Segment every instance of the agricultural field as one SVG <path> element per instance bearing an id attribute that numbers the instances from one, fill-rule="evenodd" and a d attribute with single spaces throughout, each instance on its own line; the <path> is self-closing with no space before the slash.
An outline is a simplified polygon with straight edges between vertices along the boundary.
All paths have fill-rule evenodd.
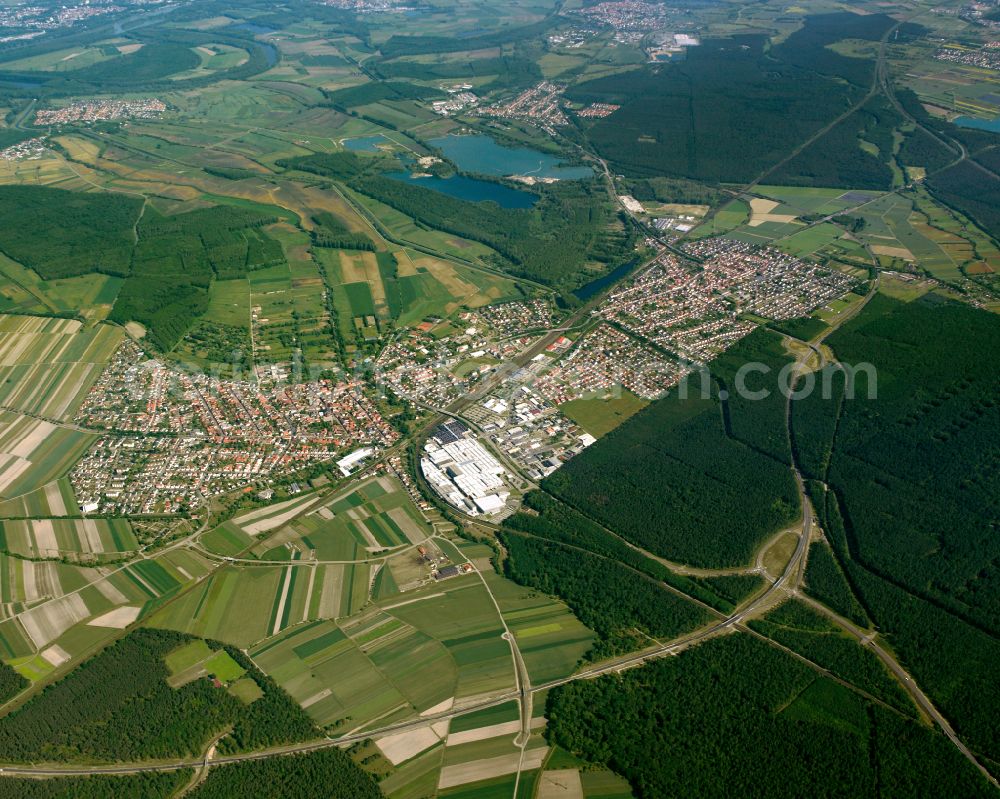
<path id="1" fill-rule="evenodd" d="M 388 252 L 353 252 L 333 250 L 314 250 L 314 255 L 323 265 L 332 293 L 342 335 L 349 340 L 359 334 L 371 338 L 395 325 L 412 326 L 429 316 L 449 316 L 461 307 L 475 308 L 517 295 L 512 281 L 406 248 L 401 248 Z"/>
<path id="2" fill-rule="evenodd" d="M 510 646 L 501 637 L 503 630 L 494 605 L 480 580 L 474 574 L 452 578 L 441 585 L 433 585 L 378 603 L 384 610 L 444 645 L 458 667 L 458 679 L 455 689 L 456 700 L 511 689 L 514 677 Z"/>
<path id="3" fill-rule="evenodd" d="M 35 519 L 0 521 L 0 550 L 25 558 L 36 559 L 102 560 L 120 558 L 138 549 L 138 543 L 127 519 Z"/>
<path id="4" fill-rule="evenodd" d="M 41 562 L 3 556 L 0 562 L 0 588 L 12 611 L 0 625 L 0 656 L 30 680 L 42 679 L 54 669 L 89 651 L 121 630 L 142 618 L 184 584 L 206 574 L 207 562 L 192 553 L 179 551 L 119 568 L 87 568 L 51 561 Z"/>
<path id="5" fill-rule="evenodd" d="M 368 564 L 309 564 L 290 561 L 287 566 L 228 566 L 218 569 L 197 589 L 189 592 L 151 619 L 152 626 L 172 629 L 245 647 L 252 645 L 304 621 L 320 618 L 336 618 L 354 613 L 367 603 L 373 570 Z"/>
<path id="6" fill-rule="evenodd" d="M 6 411 L 0 411 L 0 499 L 11 499 L 39 488 L 57 478 L 65 476 L 97 436 L 67 427 L 62 427 L 47 421 Z"/>
<path id="7" fill-rule="evenodd" d="M 116 38 L 97 42 L 90 44 L 47 52 L 41 55 L 3 62 L 3 70 L 35 72 L 34 71 L 59 73 L 75 71 L 101 63 L 124 54 L 136 53 L 142 46 L 126 39 Z"/>
<path id="8" fill-rule="evenodd" d="M 284 508 L 269 518 L 245 517 L 227 523 L 202 537 L 202 545 L 219 554 L 231 556 L 241 553 L 262 560 L 361 561 L 399 548 L 423 543 L 433 532 L 396 478 L 384 475 L 366 481 L 342 495 L 313 508 L 301 503 L 271 507 Z M 265 521 L 269 529 L 260 529 Z"/>
<path id="9" fill-rule="evenodd" d="M 750 211 L 746 203 L 739 200 L 733 200 L 718 210 L 704 222 L 691 232 L 690 237 L 696 239 L 725 234 L 744 225 L 750 218 Z"/>
<path id="10" fill-rule="evenodd" d="M 69 421 L 123 338 L 122 330 L 105 324 L 87 328 L 74 320 L 37 317 L 0 315 L 0 407 L 57 421 Z"/>
<path id="11" fill-rule="evenodd" d="M 499 605 L 505 622 L 514 636 L 533 683 L 540 683 L 568 676 L 574 672 L 595 641 L 595 635 L 575 617 L 566 605 L 550 597 L 515 584 L 491 571 L 482 573 Z"/>
<path id="12" fill-rule="evenodd" d="M 252 658 L 296 699 L 320 726 L 347 732 L 377 718 L 403 717 L 424 712 L 453 698 L 457 669 L 446 648 L 428 636 L 382 612 L 368 613 L 337 626 L 325 619 L 298 625 L 282 635 L 264 642 L 249 651 Z"/>
<path id="13" fill-rule="evenodd" d="M 54 518 L 67 516 L 78 517 L 82 514 L 68 478 L 61 478 L 10 500 L 0 501 L 0 519 Z"/>
<path id="14" fill-rule="evenodd" d="M 215 735 L 220 756 L 307 741 L 338 745 L 314 753 L 221 766 L 163 789 L 205 799 L 337 785 L 352 795 L 413 799 L 574 799 L 687 794 L 981 795 L 960 750 L 930 727 L 911 723 L 907 681 L 919 682 L 972 754 L 995 771 L 995 593 L 988 528 L 961 515 L 924 506 L 937 491 L 968 516 L 995 510 L 991 448 L 958 446 L 997 415 L 983 382 L 994 360 L 973 358 L 958 345 L 978 330 L 977 353 L 995 350 L 982 318 L 941 323 L 955 308 L 998 308 L 1000 198 L 988 173 L 1000 167 L 998 71 L 940 57 L 1000 58 L 1000 48 L 980 47 L 997 15 L 977 6 L 910 12 L 883 4 L 547 3 L 450 0 L 389 13 L 385 3 L 244 4 L 141 12 L 90 3 L 84 16 L 9 39 L 8 25 L 29 6 L 0 10 L 0 642 L 0 691 L 16 709 L 0 717 L 8 758 L 124 764 L 201 756 Z M 607 311 L 605 290 L 625 289 L 631 319 L 661 307 L 645 284 L 620 285 L 658 258 L 690 309 L 662 323 L 705 343 L 710 397 L 648 401 L 612 383 L 599 399 L 572 400 L 544 371 Z M 154 457 L 179 478 L 159 481 L 163 512 L 116 517 L 66 479 L 100 432 L 74 414 L 126 337 L 149 357 L 220 380 L 183 377 L 184 411 L 122 369 L 123 401 L 92 461 L 101 479 L 157 480 Z M 498 441 L 509 495 L 502 513 L 474 517 L 439 507 L 418 462 L 425 435 L 447 415 Z M 771 247 L 850 277 L 855 291 L 811 311 L 768 279 L 760 291 L 802 315 L 777 321 L 745 312 L 751 291 L 731 293 L 750 248 L 732 248 L 707 270 L 684 258 L 685 242 L 718 236 Z M 810 342 L 829 360 L 878 361 L 886 398 L 875 413 L 850 403 L 788 406 L 775 381 Z M 779 603 L 766 578 L 787 569 L 782 589 L 835 607 L 872 633 L 865 645 L 804 603 Z M 192 479 L 175 454 L 199 451 L 227 488 L 187 503 Z M 102 118 L 34 127 L 35 114 L 81 100 L 110 101 Z M 770 366 L 762 403 L 730 391 L 749 362 Z M 27 796 L 107 792 L 95 781 L 9 786 Z M 808 501 L 825 541 L 805 570 L 799 531 Z M 340 474 L 332 453 L 358 451 L 374 428 L 384 432 L 353 476 Z M 326 400 L 329 382 L 351 380 L 376 414 Z M 924 369 L 927 353 L 941 359 L 914 391 L 900 393 L 893 362 Z M 581 386 L 617 355 L 573 350 Z M 749 632 L 715 636 L 738 620 L 816 662 L 823 673 Z M 862 510 L 909 486 L 917 493 L 881 520 Z M 273 408 L 278 434 L 260 451 L 251 425 Z M 912 441 L 962 459 L 884 456 Z M 478 489 L 478 461 L 455 462 L 448 475 Z M 338 423 L 359 436 L 321 451 L 325 429 Z M 141 117 L 109 106 L 124 100 L 161 100 Z M 873 652 L 901 659 L 908 681 L 881 669 Z M 700 41 L 671 49 L 663 31 L 687 31 Z M 689 217 L 693 230 L 651 226 L 662 216 Z M 569 422 L 601 440 L 564 444 Z M 239 404 L 256 382 L 273 404 Z M 894 400 L 899 424 L 877 426 Z"/>
<path id="15" fill-rule="evenodd" d="M 44 280 L 35 272 L 0 254 L 0 313 L 11 314 L 27 313 L 32 314 L 74 314 L 91 324 L 107 318 L 122 283 L 121 278 L 95 273 L 74 277 L 51 280 Z"/>

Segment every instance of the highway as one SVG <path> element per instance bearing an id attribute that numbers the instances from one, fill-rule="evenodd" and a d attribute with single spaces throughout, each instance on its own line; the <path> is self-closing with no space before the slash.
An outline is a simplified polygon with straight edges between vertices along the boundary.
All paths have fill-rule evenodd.
<path id="1" fill-rule="evenodd" d="M 796 597 L 827 617 L 858 640 L 861 645 L 870 649 L 899 681 L 922 713 L 936 724 L 955 746 L 995 787 L 1000 788 L 1000 784 L 960 739 L 946 718 L 937 710 L 912 677 L 898 662 L 877 640 L 877 634 L 862 629 L 824 605 L 804 594 Z"/>
<path id="2" fill-rule="evenodd" d="M 676 655 L 691 646 L 738 629 L 746 620 L 762 613 L 791 593 L 828 617 L 874 652 L 912 697 L 918 708 L 942 730 L 956 748 L 996 786 L 1000 787 L 995 779 L 980 763 L 899 662 L 876 639 L 874 632 L 864 630 L 799 591 L 804 575 L 814 518 L 801 475 L 793 459 L 792 470 L 800 498 L 802 516 L 796 547 L 777 580 L 732 613 L 690 633 L 663 644 L 591 665 L 567 677 L 533 686 L 513 635 L 505 627 L 504 637 L 511 646 L 516 688 L 475 703 L 426 716 L 340 736 L 232 755 L 210 757 L 208 753 L 198 757 L 111 765 L 61 766 L 57 764 L 0 766 L 0 775 L 29 777 L 119 775 L 197 769 L 345 746 L 379 736 L 421 728 L 436 722 L 517 700 L 520 707 L 521 729 L 516 742 L 523 752 L 529 737 L 534 695 L 560 685 L 619 672 L 664 657 Z M 501 385 L 559 338 L 563 331 L 585 321 L 603 297 L 603 293 L 575 311 L 560 328 L 547 331 L 538 340 L 493 371 L 475 391 L 459 399 L 429 419 L 416 435 L 382 452 L 378 463 L 414 441 L 420 446 L 421 437 L 446 418 L 457 415 Z M 872 87 L 860 101 L 743 189 L 742 194 L 746 193 L 882 90 L 904 115 L 950 149 L 958 148 L 958 162 L 968 159 L 968 153 L 960 143 L 946 141 L 920 125 L 901 108 L 890 90 L 884 58 L 886 44 L 896 25 L 882 39 Z M 818 355 L 820 369 L 825 361 L 820 345 L 824 338 L 861 310 L 878 288 L 874 280 L 868 296 L 804 351 L 795 364 L 802 370 L 813 353 Z M 205 524 L 193 534 L 168 546 L 164 551 L 183 546 L 197 546 L 197 537 L 205 530 Z M 602 158 L 588 154 L 600 163 L 613 194 L 613 178 Z M 786 404 L 786 424 L 791 435 L 791 400 Z M 341 483 L 326 492 L 325 497 L 345 488 Z M 280 562 L 282 566 L 316 564 L 311 562 L 294 563 Z M 217 560 L 232 562 L 237 559 L 214 556 Z M 478 575 L 490 592 L 485 577 Z"/>
<path id="3" fill-rule="evenodd" d="M 425 727 L 429 724 L 524 698 L 523 693 L 533 694 L 581 679 L 591 679 L 640 665 L 651 660 L 673 655 L 692 645 L 733 629 L 782 589 L 798 570 L 799 562 L 806 554 L 812 521 L 811 511 L 803 496 L 802 532 L 796 549 L 780 577 L 748 604 L 731 615 L 694 632 L 657 647 L 602 662 L 568 677 L 533 686 L 519 677 L 517 689 L 476 704 L 353 734 L 288 746 L 274 747 L 244 754 L 216 757 L 211 760 L 211 766 L 250 761 L 291 754 L 308 752 L 335 746 L 345 746 L 374 737 Z M 33 766 L 9 765 L 0 768 L 0 774 L 11 776 L 82 776 L 100 774 L 134 774 L 153 771 L 174 771 L 179 769 L 204 767 L 205 757 L 198 757 L 167 761 L 101 766 L 61 766 L 55 765 Z M 519 745 L 526 741 L 522 712 L 522 731 L 519 735 Z M 523 667 L 523 661 L 518 657 L 518 673 Z M 804 488 L 798 480 L 800 491 Z"/>
<path id="4" fill-rule="evenodd" d="M 948 721 L 933 705 L 913 679 L 891 654 L 875 640 L 875 634 L 858 627 L 799 591 L 805 569 L 813 522 L 812 511 L 799 470 L 793 461 L 792 469 L 800 497 L 802 516 L 796 547 L 779 577 L 762 592 L 731 614 L 693 632 L 657 646 L 595 664 L 564 678 L 532 686 L 522 657 L 514 639 L 504 624 L 504 637 L 511 645 L 515 677 L 515 690 L 497 694 L 487 700 L 427 716 L 337 737 L 213 758 L 209 762 L 206 756 L 173 760 L 112 765 L 75 766 L 45 765 L 7 765 L 0 768 L 0 775 L 34 777 L 108 775 L 123 775 L 191 768 L 197 769 L 345 746 L 374 737 L 421 728 L 436 722 L 514 701 L 520 705 L 521 729 L 515 744 L 523 750 L 529 739 L 533 694 L 583 679 L 592 679 L 638 666 L 659 658 L 676 655 L 687 648 L 719 635 L 736 630 L 748 619 L 769 609 L 775 601 L 793 594 L 830 618 L 875 653 L 906 689 L 922 712 L 936 723 L 957 749 L 996 787 L 998 783 L 959 738 Z M 824 362 L 819 346 L 827 335 L 861 310 L 877 290 L 877 281 L 873 281 L 869 294 L 822 336 L 811 342 L 796 361 L 797 368 L 803 368 L 814 353 L 819 353 L 821 368 Z M 553 332 L 517 356 L 514 363 L 526 363 L 559 334 Z M 506 368 L 493 378 L 491 388 L 508 376 L 512 371 Z M 790 435 L 791 399 L 786 404 L 786 424 Z M 460 401 L 451 407 L 465 407 Z"/>

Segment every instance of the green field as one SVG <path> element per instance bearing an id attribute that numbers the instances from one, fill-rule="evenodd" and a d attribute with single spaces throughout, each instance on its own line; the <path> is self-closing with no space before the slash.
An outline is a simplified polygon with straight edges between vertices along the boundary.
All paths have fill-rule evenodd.
<path id="1" fill-rule="evenodd" d="M 431 533 L 431 529 L 398 481 L 394 477 L 384 476 L 364 482 L 346 494 L 334 498 L 252 543 L 227 524 L 226 529 L 206 536 L 206 544 L 225 554 L 235 554 L 235 547 L 248 548 L 250 555 L 264 560 L 287 559 L 292 551 L 302 560 L 337 561 L 359 561 L 387 551 L 423 542 Z"/>
<path id="2" fill-rule="evenodd" d="M 56 562 L 38 562 L 0 556 L 0 592 L 17 612 L 16 617 L 0 622 L 0 657 L 11 662 L 29 679 L 38 679 L 65 661 L 91 651 L 94 647 L 116 635 L 119 630 L 143 618 L 183 585 L 207 572 L 207 563 L 192 553 L 177 551 L 108 572 Z"/>
<path id="3" fill-rule="evenodd" d="M 124 336 L 120 329 L 105 324 L 87 328 L 74 320 L 19 316 L 0 315 L 0 405 L 6 408 L 61 421 L 70 420 Z"/>
<path id="4" fill-rule="evenodd" d="M 617 427 L 623 422 L 650 403 L 625 389 L 620 389 L 614 397 L 608 399 L 588 398 L 572 400 L 560 406 L 560 410 L 572 420 L 578 424 L 587 432 L 596 437 L 601 437 Z"/>
<path id="5" fill-rule="evenodd" d="M 88 559 L 104 556 L 115 558 L 134 551 L 138 548 L 138 543 L 127 519 L 32 519 L 13 521 L 0 521 L 0 549 L 19 556 L 29 558 L 73 558 Z"/>
<path id="6" fill-rule="evenodd" d="M 328 621 L 319 620 L 302 624 L 250 650 L 251 657 L 298 701 L 319 725 L 330 728 L 352 727 L 388 713 L 405 715 L 417 709 L 412 703 L 422 696 L 441 699 L 451 695 L 451 685 L 454 681 L 453 669 L 443 648 L 410 628 L 393 643 L 405 642 L 402 650 L 394 649 L 391 642 L 380 647 L 371 643 L 365 652 L 338 627 Z M 415 664 L 437 665 L 434 680 L 426 682 L 418 676 L 409 681 L 405 674 L 415 672 L 411 665 L 388 672 L 376 667 L 375 657 L 384 666 L 394 666 L 394 659 L 411 647 L 416 655 Z M 441 680 L 441 687 L 434 687 Z"/>
<path id="7" fill-rule="evenodd" d="M 333 564 L 323 565 L 291 564 L 285 567 L 278 566 L 226 567 L 218 570 L 196 590 L 191 591 L 150 620 L 151 625 L 182 631 L 244 647 L 263 640 L 287 628 L 310 619 L 346 616 L 359 610 L 368 600 L 370 566 L 363 564 Z"/>

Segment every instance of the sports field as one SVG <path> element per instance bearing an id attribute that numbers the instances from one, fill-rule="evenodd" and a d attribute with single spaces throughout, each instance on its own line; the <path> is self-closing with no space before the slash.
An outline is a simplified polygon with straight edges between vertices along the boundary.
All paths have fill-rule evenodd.
<path id="1" fill-rule="evenodd" d="M 559 406 L 560 410 L 573 421 L 580 425 L 585 431 L 598 438 L 606 434 L 648 405 L 648 401 L 644 400 L 625 389 L 621 389 L 616 396 L 606 399 L 591 397 L 569 401 Z"/>

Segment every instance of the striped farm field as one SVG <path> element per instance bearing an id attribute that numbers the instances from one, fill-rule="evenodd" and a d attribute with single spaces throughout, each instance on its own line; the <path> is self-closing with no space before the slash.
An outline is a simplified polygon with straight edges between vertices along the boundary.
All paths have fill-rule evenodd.
<path id="1" fill-rule="evenodd" d="M 61 478 L 33 491 L 9 500 L 0 501 L 0 519 L 52 518 L 69 516 L 78 517 L 82 515 L 70 482 L 67 478 Z"/>
<path id="2" fill-rule="evenodd" d="M 424 712 L 454 699 L 460 670 L 444 645 L 421 631 L 384 612 L 369 614 L 357 624 L 343 628 L 365 655 L 385 674 L 389 675 L 393 683 L 417 711 Z"/>
<path id="3" fill-rule="evenodd" d="M 25 519 L 10 521 L 0 521 L 0 550 L 27 558 L 60 558 L 78 556 L 106 556 L 115 557 L 137 550 L 138 543 L 128 521 L 124 519 Z"/>
<path id="4" fill-rule="evenodd" d="M 280 503 L 251 511 L 233 519 L 233 524 L 249 535 L 256 536 L 270 531 L 280 527 L 302 512 L 317 499 L 316 494 L 306 494 Z"/>
<path id="5" fill-rule="evenodd" d="M 174 594 L 179 587 L 207 573 L 209 564 L 193 552 L 175 551 L 116 570 L 74 566 L 55 561 L 37 562 L 0 555 L 0 597 L 6 618 L 0 622 L 0 659 L 17 664 L 15 660 L 35 654 L 47 655 L 51 667 L 60 666 L 62 656 L 75 657 L 156 609 L 161 602 Z M 22 674 L 36 680 L 29 672 L 37 671 L 40 662 L 26 660 Z"/>
<path id="6" fill-rule="evenodd" d="M 311 619 L 347 616 L 359 610 L 368 600 L 370 568 L 367 564 L 310 564 L 293 561 L 287 566 L 226 567 L 216 572 L 200 587 L 181 598 L 151 620 L 151 625 L 172 629 L 245 647 L 277 634 L 287 628 Z"/>
<path id="7" fill-rule="evenodd" d="M 512 688 L 514 681 L 512 655 L 508 643 L 501 637 L 504 631 L 491 598 L 476 575 L 454 577 L 443 583 L 412 591 L 379 603 L 390 614 L 444 645 L 457 666 L 459 676 L 454 693 L 458 698 Z"/>
<path id="8" fill-rule="evenodd" d="M 210 531 L 201 537 L 200 544 L 209 551 L 228 557 L 235 557 L 253 545 L 254 539 L 247 534 L 232 521 L 228 521 Z"/>
<path id="9" fill-rule="evenodd" d="M 32 491 L 66 474 L 96 437 L 73 429 L 58 426 L 46 421 L 0 410 L 0 498 L 9 498 Z"/>
<path id="10" fill-rule="evenodd" d="M 151 626 L 171 629 L 244 647 L 268 635 L 268 624 L 282 575 L 281 569 L 253 569 L 225 568 L 219 570 L 195 590 L 191 591 L 150 619 Z"/>
<path id="11" fill-rule="evenodd" d="M 287 558 L 279 549 L 291 547 L 305 560 L 336 561 L 362 560 L 373 554 L 423 542 L 432 534 L 431 529 L 396 478 L 384 475 L 365 482 L 355 489 L 296 518 L 270 535 L 262 538 L 250 551 L 252 555 L 266 560 Z M 226 535 L 220 532 L 218 536 L 205 536 L 204 543 L 208 546 L 215 540 L 219 554 L 230 554 Z"/>
<path id="12" fill-rule="evenodd" d="M 119 328 L 106 325 L 85 328 L 75 320 L 0 315 L 0 407 L 62 421 L 70 419 L 101 372 L 122 339 L 123 334 Z"/>
<path id="13" fill-rule="evenodd" d="M 494 572 L 484 572 L 484 576 L 501 609 L 505 621 L 514 635 L 532 681 L 538 683 L 566 677 L 574 672 L 585 654 L 590 650 L 596 639 L 595 634 L 574 616 L 567 606 L 554 598 L 527 589 L 501 577 Z"/>
<path id="14" fill-rule="evenodd" d="M 346 730 L 376 719 L 385 721 L 396 716 L 415 715 L 415 709 L 395 686 L 388 675 L 376 668 L 351 639 L 332 622 L 324 620 L 301 624 L 275 638 L 263 642 L 249 653 L 255 663 L 280 684 L 313 718 L 320 726 Z"/>

